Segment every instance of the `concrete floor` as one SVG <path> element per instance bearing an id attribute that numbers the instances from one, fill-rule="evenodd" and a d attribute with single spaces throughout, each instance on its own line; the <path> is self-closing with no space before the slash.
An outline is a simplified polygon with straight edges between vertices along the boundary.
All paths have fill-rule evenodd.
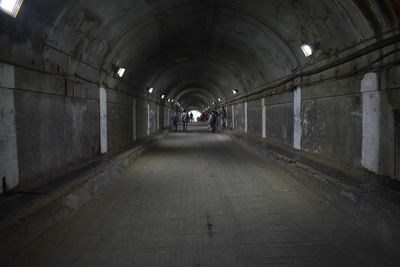
<path id="1" fill-rule="evenodd" d="M 223 135 L 208 133 L 205 128 L 192 128 L 190 134 L 172 133 L 156 147 L 144 155 L 125 171 L 124 175 L 116 180 L 71 219 L 55 227 L 30 246 L 11 266 L 159 266 L 230 266 L 399 266 L 400 257 L 368 233 L 353 225 L 349 218 L 331 206 L 323 199 L 300 184 L 280 169 L 236 145 Z"/>

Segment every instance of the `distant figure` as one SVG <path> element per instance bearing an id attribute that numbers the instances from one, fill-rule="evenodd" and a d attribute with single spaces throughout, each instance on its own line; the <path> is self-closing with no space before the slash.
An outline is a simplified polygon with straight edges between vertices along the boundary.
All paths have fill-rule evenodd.
<path id="1" fill-rule="evenodd" d="M 227 113 L 224 107 L 223 106 L 220 114 L 220 115 L 222 123 L 222 129 L 224 130 L 226 126 L 226 123 Z"/>
<path id="2" fill-rule="evenodd" d="M 176 112 L 175 111 L 171 118 L 173 124 L 173 128 L 175 128 L 175 132 L 177 132 L 177 128 L 178 120 L 179 122 L 178 116 Z"/>
<path id="3" fill-rule="evenodd" d="M 181 118 L 183 126 L 183 132 L 187 133 L 188 129 L 189 115 L 185 109 L 181 115 Z"/>
<path id="4" fill-rule="evenodd" d="M 209 115 L 209 126 L 212 132 L 215 133 L 217 124 L 217 113 L 216 111 L 212 111 Z"/>
<path id="5" fill-rule="evenodd" d="M 194 113 L 190 113 L 190 122 L 193 122 L 194 121 L 193 114 Z"/>

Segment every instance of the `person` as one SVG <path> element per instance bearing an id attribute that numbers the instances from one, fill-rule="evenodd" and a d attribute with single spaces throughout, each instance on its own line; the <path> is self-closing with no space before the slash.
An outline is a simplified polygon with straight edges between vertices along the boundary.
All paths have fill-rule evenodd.
<path id="1" fill-rule="evenodd" d="M 175 130 L 175 132 L 177 132 L 177 128 L 178 120 L 179 122 L 178 116 L 176 112 L 175 111 L 171 118 L 173 123 L 173 127 Z"/>
<path id="2" fill-rule="evenodd" d="M 222 123 L 222 129 L 224 130 L 226 126 L 226 123 L 227 113 L 224 107 L 223 105 L 220 115 Z"/>
<path id="3" fill-rule="evenodd" d="M 215 111 L 211 111 L 213 112 L 210 112 L 209 117 L 209 126 L 212 132 L 215 133 L 216 129 L 217 120 L 217 116 Z"/>
<path id="4" fill-rule="evenodd" d="M 181 115 L 181 118 L 183 126 L 183 132 L 187 133 L 188 129 L 189 116 L 186 110 L 185 109 Z"/>
<path id="5" fill-rule="evenodd" d="M 190 113 L 190 122 L 194 122 L 193 113 Z"/>

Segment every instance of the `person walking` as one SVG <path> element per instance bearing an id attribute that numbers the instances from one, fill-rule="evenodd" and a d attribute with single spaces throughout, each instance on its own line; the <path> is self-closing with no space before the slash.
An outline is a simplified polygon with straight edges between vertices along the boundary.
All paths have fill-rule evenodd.
<path id="1" fill-rule="evenodd" d="M 194 120 L 193 113 L 190 113 L 190 122 L 194 122 Z"/>
<path id="2" fill-rule="evenodd" d="M 188 129 L 189 115 L 186 110 L 185 109 L 181 115 L 181 117 L 183 128 L 183 132 L 187 133 L 188 131 Z"/>
<path id="3" fill-rule="evenodd" d="M 177 132 L 177 128 L 178 120 L 179 122 L 178 116 L 176 112 L 175 111 L 171 118 L 173 125 L 174 130 L 175 128 L 175 132 Z"/>

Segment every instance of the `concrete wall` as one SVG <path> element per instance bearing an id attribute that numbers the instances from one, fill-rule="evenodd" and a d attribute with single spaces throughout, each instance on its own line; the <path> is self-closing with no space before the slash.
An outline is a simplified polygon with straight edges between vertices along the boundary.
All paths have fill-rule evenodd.
<path id="1" fill-rule="evenodd" d="M 262 117 L 262 112 L 261 101 L 257 100 L 257 101 L 248 102 L 247 107 L 248 107 L 247 114 L 248 127 L 248 131 L 260 137 L 262 136 L 262 120 L 261 115 Z"/>
<path id="2" fill-rule="evenodd" d="M 16 186 L 19 182 L 19 171 L 18 160 L 17 143 L 15 119 L 15 112 L 14 91 L 12 90 L 15 86 L 15 76 L 14 67 L 6 64 L 0 64 L 0 180 L 1 184 L 0 189 L 0 193 Z"/>
<path id="3" fill-rule="evenodd" d="M 393 177 L 400 181 L 400 67 L 397 66 L 378 75 L 379 80 L 380 104 L 380 141 L 380 148 L 379 153 L 380 157 L 379 168 L 379 173 Z"/>
<path id="4" fill-rule="evenodd" d="M 292 147 L 293 141 L 293 93 L 283 93 L 285 94 L 276 95 L 269 97 L 265 99 L 266 111 L 266 137 L 274 141 L 281 143 Z M 261 111 L 260 114 L 261 117 Z"/>
<path id="5" fill-rule="evenodd" d="M 92 85 L 84 84 L 68 83 L 63 78 L 34 73 L 16 68 L 16 83 L 13 89 L 15 105 L 17 137 L 19 160 L 20 179 L 19 186 L 23 188 L 28 188 L 48 180 L 52 173 L 71 164 L 91 158 L 99 152 L 99 121 L 98 88 Z"/>
<path id="6" fill-rule="evenodd" d="M 286 92 L 277 94 L 247 103 L 248 135 L 263 137 L 263 119 L 265 126 L 265 139 L 292 147 L 317 156 L 324 160 L 349 167 L 363 168 L 373 172 L 400 180 L 400 67 L 396 67 L 380 73 L 367 73 L 361 77 L 355 76 L 341 79 L 331 80 L 313 85 L 295 89 L 294 92 Z M 234 104 L 235 130 L 245 132 L 245 103 Z M 228 106 L 228 120 L 232 120 L 232 106 Z M 233 127 L 231 122 L 228 126 Z"/>
<path id="7" fill-rule="evenodd" d="M 0 175 L 1 181 L 0 192 L 16 189 L 27 190 L 46 182 L 61 174 L 66 167 L 97 157 L 100 153 L 100 123 L 99 86 L 82 80 L 27 70 L 5 64 L 0 64 L 0 158 Z M 106 134 L 105 151 L 113 151 L 127 148 L 133 143 L 135 135 L 139 139 L 147 136 L 148 119 L 147 102 L 150 107 L 150 133 L 155 134 L 158 124 L 162 126 L 164 122 L 163 111 L 157 117 L 157 111 L 162 110 L 158 105 L 142 98 L 137 98 L 135 103 L 133 96 L 122 91 L 105 87 L 106 97 Z M 136 129 L 134 125 L 134 115 L 136 119 Z"/>
<path id="8" fill-rule="evenodd" d="M 335 81 L 312 87 L 302 88 L 302 148 L 304 151 L 353 165 L 360 166 L 361 156 L 362 128 L 362 117 L 360 87 L 360 79 L 351 78 L 349 79 Z"/>
<path id="9" fill-rule="evenodd" d="M 133 126 L 132 97 L 114 90 L 108 90 L 107 98 L 108 140 L 108 146 L 109 150 L 115 150 L 124 148 L 132 144 L 133 140 Z"/>

